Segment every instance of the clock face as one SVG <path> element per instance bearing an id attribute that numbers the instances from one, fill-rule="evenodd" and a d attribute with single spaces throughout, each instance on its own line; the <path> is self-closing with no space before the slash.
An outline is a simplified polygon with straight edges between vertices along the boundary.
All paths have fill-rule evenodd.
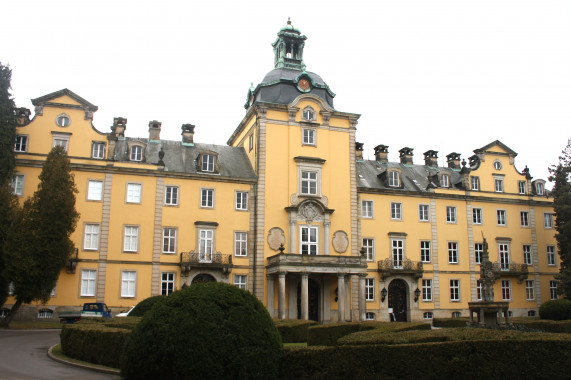
<path id="1" fill-rule="evenodd" d="M 306 91 L 310 88 L 310 82 L 306 79 L 301 79 L 300 81 L 299 79 L 298 85 L 301 90 Z"/>

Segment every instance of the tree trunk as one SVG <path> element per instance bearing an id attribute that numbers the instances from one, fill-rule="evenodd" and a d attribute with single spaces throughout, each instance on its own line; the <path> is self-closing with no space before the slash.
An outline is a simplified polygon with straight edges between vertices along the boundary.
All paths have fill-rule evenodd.
<path id="1" fill-rule="evenodd" d="M 0 320 L 0 327 L 3 328 L 8 328 L 11 322 L 18 311 L 23 302 L 24 301 L 18 300 L 17 300 L 6 317 L 5 318 Z"/>

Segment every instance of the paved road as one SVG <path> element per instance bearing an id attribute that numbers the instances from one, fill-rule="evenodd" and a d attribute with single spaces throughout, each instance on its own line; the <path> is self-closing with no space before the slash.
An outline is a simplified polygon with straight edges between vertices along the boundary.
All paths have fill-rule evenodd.
<path id="1" fill-rule="evenodd" d="M 0 330 L 0 380 L 25 379 L 75 379 L 88 380 L 111 379 L 120 379 L 119 376 L 110 375 L 71 366 L 54 361 L 47 356 L 47 349 L 53 345 L 59 343 L 59 330 Z"/>

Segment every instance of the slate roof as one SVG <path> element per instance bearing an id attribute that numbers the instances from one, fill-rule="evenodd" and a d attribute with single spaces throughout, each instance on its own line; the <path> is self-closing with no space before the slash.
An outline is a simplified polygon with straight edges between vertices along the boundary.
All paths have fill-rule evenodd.
<path id="1" fill-rule="evenodd" d="M 241 147 L 234 147 L 222 145 L 207 144 L 195 143 L 194 146 L 188 146 L 182 145 L 181 141 L 162 140 L 157 142 L 151 142 L 146 138 L 128 138 L 118 140 L 116 144 L 115 155 L 115 160 L 119 161 L 130 162 L 128 146 L 129 142 L 146 144 L 143 162 L 149 164 L 157 164 L 159 161 L 159 153 L 162 147 L 164 154 L 163 161 L 165 164 L 165 172 L 172 172 L 194 174 L 201 174 L 207 176 L 220 176 L 236 179 L 255 180 L 256 176 L 244 149 Z M 197 170 L 196 160 L 202 152 L 217 152 L 219 173 L 206 173 Z"/>

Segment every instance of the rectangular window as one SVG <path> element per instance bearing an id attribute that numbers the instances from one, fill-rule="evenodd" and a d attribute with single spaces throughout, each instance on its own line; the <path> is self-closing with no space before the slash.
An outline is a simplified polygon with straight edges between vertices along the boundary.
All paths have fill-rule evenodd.
<path id="1" fill-rule="evenodd" d="M 317 172 L 307 171 L 301 171 L 301 194 L 312 195 L 317 195 Z"/>
<path id="2" fill-rule="evenodd" d="M 127 297 L 131 298 L 135 297 L 136 293 L 136 271 L 123 271 L 122 274 L 121 293 L 121 297 Z"/>
<path id="3" fill-rule="evenodd" d="M 449 187 L 449 175 L 445 174 L 444 173 L 441 177 L 441 186 L 446 188 Z"/>
<path id="4" fill-rule="evenodd" d="M 456 279 L 449 281 L 450 291 L 450 301 L 456 302 L 460 301 L 460 280 Z"/>
<path id="5" fill-rule="evenodd" d="M 429 221 L 429 205 L 423 204 L 419 204 L 419 221 Z"/>
<path id="6" fill-rule="evenodd" d="M 13 177 L 10 184 L 12 189 L 12 193 L 19 196 L 23 196 L 24 190 L 24 175 L 22 174 L 17 174 L 13 176 Z"/>
<path id="7" fill-rule="evenodd" d="M 366 260 L 369 261 L 374 261 L 374 255 L 375 257 L 374 250 L 374 239 L 363 239 L 363 247 L 365 250 L 366 256 Z"/>
<path id="8" fill-rule="evenodd" d="M 132 146 L 130 150 L 130 160 L 133 161 L 142 161 L 142 147 L 140 146 Z"/>
<path id="9" fill-rule="evenodd" d="M 535 184 L 536 190 L 537 195 L 543 195 L 544 193 L 544 184 L 539 182 Z"/>
<path id="10" fill-rule="evenodd" d="M 495 179 L 494 180 L 495 188 L 495 192 L 503 192 L 503 179 L 499 179 L 497 178 Z"/>
<path id="11" fill-rule="evenodd" d="M 483 218 L 483 210 L 480 208 L 473 208 L 473 224 L 482 224 Z"/>
<path id="12" fill-rule="evenodd" d="M 234 285 L 241 289 L 246 290 L 247 290 L 247 275 L 234 275 Z"/>
<path id="13" fill-rule="evenodd" d="M 400 239 L 391 239 L 393 268 L 402 268 L 404 255 L 404 240 Z"/>
<path id="14" fill-rule="evenodd" d="M 458 243 L 456 242 L 448 242 L 448 247 L 449 263 L 457 264 L 458 262 Z"/>
<path id="15" fill-rule="evenodd" d="M 372 218 L 373 216 L 373 201 L 362 201 L 362 217 L 365 218 Z"/>
<path id="16" fill-rule="evenodd" d="M 247 256 L 247 236 L 248 236 L 246 232 L 236 232 L 235 235 L 235 256 Z"/>
<path id="17" fill-rule="evenodd" d="M 214 237 L 214 230 L 199 230 L 199 262 L 212 262 L 213 245 Z"/>
<path id="18" fill-rule="evenodd" d="M 95 296 L 96 274 L 96 270 L 90 270 L 84 269 L 82 271 L 80 296 L 85 297 L 91 297 Z"/>
<path id="19" fill-rule="evenodd" d="M 209 154 L 203 154 L 201 155 L 202 161 L 201 170 L 204 172 L 214 172 L 214 162 L 215 158 L 213 155 Z"/>
<path id="20" fill-rule="evenodd" d="M 506 210 L 497 210 L 497 224 L 501 226 L 506 226 L 507 224 L 507 219 Z"/>
<path id="21" fill-rule="evenodd" d="M 500 243 L 499 245 L 498 243 L 498 247 L 500 262 L 500 266 L 501 270 L 505 271 L 509 270 L 509 245 L 504 243 Z"/>
<path id="22" fill-rule="evenodd" d="M 389 186 L 392 187 L 399 187 L 400 185 L 400 177 L 399 172 L 395 171 L 390 171 L 389 174 Z"/>
<path id="23" fill-rule="evenodd" d="M 451 206 L 447 206 L 446 209 L 446 221 L 449 223 L 456 223 L 456 207 Z"/>
<path id="24" fill-rule="evenodd" d="M 529 227 L 529 213 L 526 211 L 521 211 L 520 214 L 520 219 L 521 227 Z"/>
<path id="25" fill-rule="evenodd" d="M 168 227 L 170 228 L 163 228 L 163 247 L 162 252 L 165 253 L 176 253 L 177 228 L 172 228 Z"/>
<path id="26" fill-rule="evenodd" d="M 62 147 L 67 153 L 68 149 L 69 137 L 65 136 L 54 136 L 53 139 L 53 147 Z"/>
<path id="27" fill-rule="evenodd" d="M 213 208 L 214 206 L 214 190 L 212 189 L 201 189 L 201 207 L 206 208 Z"/>
<path id="28" fill-rule="evenodd" d="M 502 300 L 507 301 L 511 300 L 511 281 L 509 280 L 502 280 L 501 282 L 501 286 Z"/>
<path id="29" fill-rule="evenodd" d="M 172 205 L 170 206 L 178 205 L 179 197 L 179 187 L 177 186 L 166 186 L 165 189 L 165 205 Z"/>
<path id="30" fill-rule="evenodd" d="M 526 194 L 526 187 L 527 189 L 526 181 L 518 181 L 518 190 L 519 194 Z"/>
<path id="31" fill-rule="evenodd" d="M 375 299 L 375 280 L 372 278 L 366 278 L 365 281 L 366 301 L 374 301 Z"/>
<path id="32" fill-rule="evenodd" d="M 247 210 L 248 208 L 248 193 L 246 192 L 237 191 L 235 194 L 236 194 L 236 201 L 235 206 L 236 210 Z"/>
<path id="33" fill-rule="evenodd" d="M 141 195 L 142 185 L 140 184 L 132 183 L 128 183 L 127 186 L 127 198 L 126 196 L 127 203 L 141 203 Z"/>
<path id="34" fill-rule="evenodd" d="M 482 300 L 482 282 L 481 280 L 477 280 L 476 293 L 476 299 L 478 300 Z"/>
<path id="35" fill-rule="evenodd" d="M 475 191 L 479 191 L 480 189 L 480 182 L 479 177 L 475 176 L 472 176 L 471 179 L 471 190 Z"/>
<path id="36" fill-rule="evenodd" d="M 422 282 L 422 301 L 432 301 L 432 280 L 430 279 L 423 279 Z"/>
<path id="37" fill-rule="evenodd" d="M 391 219 L 396 220 L 402 220 L 402 203 L 391 203 Z"/>
<path id="38" fill-rule="evenodd" d="M 421 261 L 427 263 L 431 261 L 431 252 L 430 241 L 421 241 L 420 244 L 420 251 Z"/>
<path id="39" fill-rule="evenodd" d="M 534 281 L 532 280 L 526 280 L 525 283 L 526 300 L 534 300 Z"/>
<path id="40" fill-rule="evenodd" d="M 544 226 L 546 229 L 550 229 L 553 228 L 553 214 L 549 213 L 544 213 Z"/>
<path id="41" fill-rule="evenodd" d="M 318 249 L 318 228 L 316 227 L 300 226 L 300 233 L 301 237 L 300 242 L 301 246 L 300 248 L 301 254 L 308 255 L 317 255 Z"/>
<path id="42" fill-rule="evenodd" d="M 16 138 L 14 150 L 16 152 L 25 152 L 27 151 L 28 141 L 28 136 L 22 135 L 17 135 Z"/>
<path id="43" fill-rule="evenodd" d="M 550 265 L 555 265 L 555 246 L 548 246 L 546 247 L 547 257 L 547 264 Z"/>
<path id="44" fill-rule="evenodd" d="M 98 250 L 99 234 L 100 228 L 99 224 L 85 224 L 84 231 L 84 250 Z"/>
<path id="45" fill-rule="evenodd" d="M 474 244 L 475 262 L 477 264 L 481 264 L 484 247 L 483 249 L 483 243 L 476 243 Z"/>
<path id="46" fill-rule="evenodd" d="M 102 200 L 103 182 L 104 181 L 89 180 L 88 183 L 87 196 L 87 200 L 100 201 Z"/>
<path id="47" fill-rule="evenodd" d="M 304 129 L 303 130 L 303 144 L 308 145 L 315 145 L 315 136 L 316 132 L 314 129 L 310 129 L 306 128 Z"/>
<path id="48" fill-rule="evenodd" d="M 549 282 L 550 298 L 551 300 L 555 300 L 558 298 L 557 283 L 555 280 L 550 280 Z"/>
<path id="49" fill-rule="evenodd" d="M 365 316 L 365 320 L 369 321 L 373 321 L 377 318 L 375 318 L 375 313 L 373 312 L 366 312 Z"/>
<path id="50" fill-rule="evenodd" d="M 528 265 L 532 265 L 531 246 L 526 244 L 524 245 L 523 246 L 523 258 L 524 264 Z"/>
<path id="51" fill-rule="evenodd" d="M 92 145 L 92 158 L 99 159 L 104 159 L 105 157 L 105 143 L 101 142 L 93 142 Z"/>
<path id="52" fill-rule="evenodd" d="M 168 295 L 174 292 L 175 286 L 174 288 L 175 282 L 175 273 L 167 272 L 169 273 L 162 273 L 161 276 L 161 295 Z"/>
<path id="53" fill-rule="evenodd" d="M 124 226 L 124 252 L 137 252 L 138 248 L 139 228 L 138 226 Z"/>

